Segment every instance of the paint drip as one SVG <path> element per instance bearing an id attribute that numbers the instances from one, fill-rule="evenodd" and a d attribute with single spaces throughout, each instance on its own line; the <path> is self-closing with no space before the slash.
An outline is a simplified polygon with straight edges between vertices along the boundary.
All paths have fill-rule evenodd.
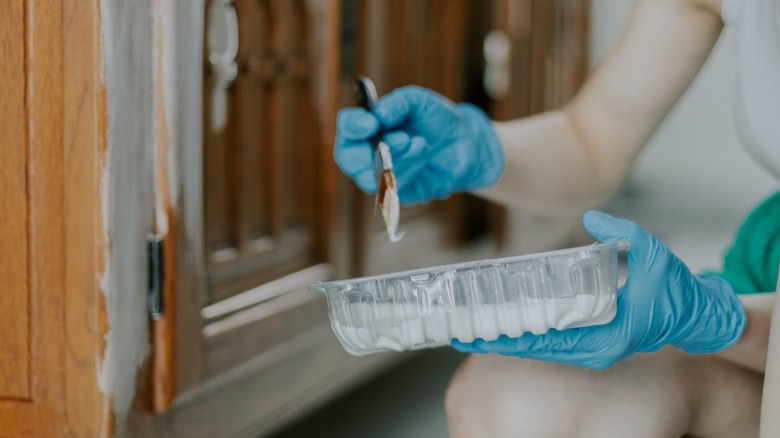
<path id="1" fill-rule="evenodd" d="M 400 214 L 400 202 L 397 190 L 396 182 L 393 174 L 389 171 L 382 172 L 377 200 L 379 208 L 382 214 L 386 227 L 389 240 L 394 243 L 399 241 L 404 237 L 404 232 L 398 232 L 398 226 Z"/>

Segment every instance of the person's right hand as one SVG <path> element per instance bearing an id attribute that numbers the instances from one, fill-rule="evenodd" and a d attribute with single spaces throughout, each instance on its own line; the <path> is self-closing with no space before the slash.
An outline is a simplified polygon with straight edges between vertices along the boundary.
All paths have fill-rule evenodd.
<path id="1" fill-rule="evenodd" d="M 609 324 L 549 331 L 541 335 L 527 333 L 515 339 L 504 335 L 493 341 L 478 340 L 468 343 L 452 340 L 452 346 L 461 352 L 482 353 L 493 353 L 575 365 L 595 369 L 604 369 L 638 352 L 655 352 L 667 344 L 693 354 L 715 353 L 730 347 L 741 338 L 747 323 L 747 315 L 743 305 L 728 282 L 720 277 L 694 275 L 687 266 L 654 236 L 634 222 L 591 211 L 584 214 L 583 225 L 595 237 L 604 242 L 628 241 L 631 246 L 628 252 L 628 279 L 618 293 L 616 317 Z"/>
<path id="2" fill-rule="evenodd" d="M 339 112 L 334 156 L 343 172 L 352 178 L 363 191 L 373 195 L 377 189 L 372 162 L 373 152 L 370 140 L 381 128 L 384 133 L 383 138 L 390 147 L 400 200 L 404 204 L 421 203 L 448 197 L 451 193 L 488 187 L 496 183 L 503 172 L 504 160 L 499 141 L 486 114 L 478 108 L 469 104 L 456 105 L 442 96 L 424 88 L 410 86 L 395 90 L 377 101 L 373 114 L 361 108 L 346 108 Z"/>

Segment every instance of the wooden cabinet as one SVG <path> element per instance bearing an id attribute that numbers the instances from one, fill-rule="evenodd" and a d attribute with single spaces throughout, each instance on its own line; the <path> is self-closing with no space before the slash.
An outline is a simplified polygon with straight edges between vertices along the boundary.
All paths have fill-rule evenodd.
<path id="1" fill-rule="evenodd" d="M 177 93 L 199 93 L 202 104 L 198 113 L 184 111 L 202 128 L 202 144 L 178 144 L 171 155 L 186 207 L 174 200 L 175 235 L 166 242 L 174 246 L 176 282 L 169 285 L 175 307 L 162 319 L 175 328 L 156 340 L 150 374 L 159 376 L 172 369 L 170 379 L 152 379 L 150 403 L 137 403 L 129 428 L 138 435 L 228 436 L 266 433 L 403 358 L 399 353 L 356 358 L 346 355 L 331 333 L 324 299 L 306 288 L 315 281 L 362 275 L 494 255 L 501 222 L 489 204 L 463 194 L 446 201 L 403 209 L 401 228 L 408 234 L 399 244 L 388 243 L 380 218 L 373 214 L 373 199 L 361 192 L 337 170 L 331 155 L 338 108 L 353 105 L 351 89 L 355 75 L 372 76 L 381 95 L 408 83 L 429 87 L 456 101 L 473 101 L 500 119 L 529 114 L 561 102 L 549 94 L 563 88 L 570 95 L 582 77 L 584 63 L 570 56 L 559 42 L 571 20 L 583 26 L 586 9 L 565 1 L 390 0 L 360 1 L 211 0 L 200 6 L 204 27 L 186 34 L 203 42 L 199 58 L 179 60 L 204 74 L 199 88 L 176 85 Z M 504 97 L 492 100 L 483 88 L 483 38 L 496 27 L 508 34 L 512 49 L 508 56 L 510 85 Z M 584 40 L 566 38 L 567 44 L 584 47 Z M 228 51 L 235 35 L 239 44 Z"/>

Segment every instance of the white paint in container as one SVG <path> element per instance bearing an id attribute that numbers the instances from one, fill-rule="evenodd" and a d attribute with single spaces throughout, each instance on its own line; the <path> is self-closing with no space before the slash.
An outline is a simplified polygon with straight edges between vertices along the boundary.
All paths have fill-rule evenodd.
<path id="1" fill-rule="evenodd" d="M 518 337 L 527 332 L 542 334 L 553 328 L 558 330 L 609 323 L 616 315 L 617 283 L 617 251 L 627 248 L 627 243 L 618 242 L 532 255 L 444 266 L 364 278 L 312 285 L 312 289 L 326 292 L 332 328 L 346 350 L 356 356 L 389 350 L 400 351 L 449 345 L 453 338 L 467 343 L 477 339 L 494 340 L 503 335 Z"/>

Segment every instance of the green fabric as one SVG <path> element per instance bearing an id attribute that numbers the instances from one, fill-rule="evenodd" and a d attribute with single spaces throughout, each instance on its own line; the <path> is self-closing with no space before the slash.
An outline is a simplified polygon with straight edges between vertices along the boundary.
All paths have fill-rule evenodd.
<path id="1" fill-rule="evenodd" d="M 725 255 L 723 272 L 717 274 L 729 281 L 736 292 L 740 294 L 749 294 L 775 291 L 778 277 L 778 266 L 780 262 L 780 191 L 760 204 L 747 218 L 740 228 L 732 246 Z"/>

